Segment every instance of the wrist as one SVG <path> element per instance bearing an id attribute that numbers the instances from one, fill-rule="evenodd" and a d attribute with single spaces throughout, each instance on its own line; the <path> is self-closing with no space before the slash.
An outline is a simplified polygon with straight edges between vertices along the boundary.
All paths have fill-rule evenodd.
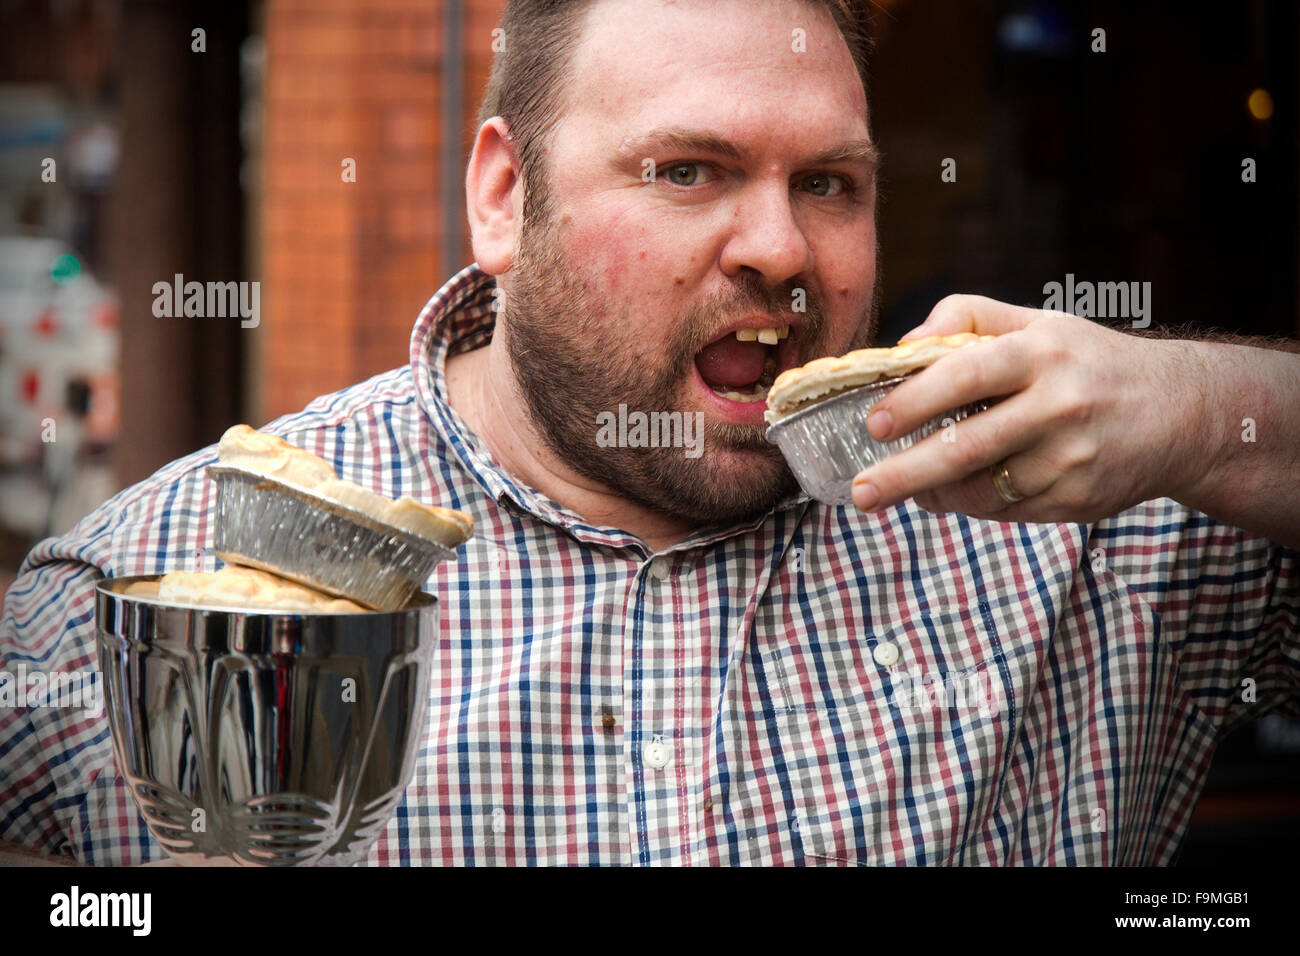
<path id="1" fill-rule="evenodd" d="M 1233 488 L 1244 490 L 1245 481 L 1227 481 L 1227 475 L 1240 470 L 1238 459 L 1241 453 L 1243 429 L 1250 429 L 1260 413 L 1257 407 L 1256 380 L 1243 365 L 1237 347 L 1220 343 L 1193 341 L 1171 341 L 1165 344 L 1177 353 L 1176 368 L 1186 387 L 1172 393 L 1179 396 L 1180 413 L 1171 416 L 1179 433 L 1174 440 L 1175 457 L 1171 464 L 1171 488 L 1166 494 L 1181 503 L 1204 513 L 1217 512 L 1227 505 L 1223 495 Z"/>

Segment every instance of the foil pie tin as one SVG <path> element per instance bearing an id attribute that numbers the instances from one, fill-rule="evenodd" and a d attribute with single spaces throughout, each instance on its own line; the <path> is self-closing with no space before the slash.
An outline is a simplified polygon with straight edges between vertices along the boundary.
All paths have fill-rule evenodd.
<path id="1" fill-rule="evenodd" d="M 769 426 L 766 435 L 768 441 L 779 446 L 802 489 L 813 498 L 828 505 L 846 505 L 852 502 L 851 490 L 853 478 L 863 470 L 898 452 L 906 449 L 944 427 L 945 420 L 960 421 L 989 407 L 987 402 L 975 403 L 946 412 L 926 422 L 911 433 L 889 441 L 880 441 L 871 436 L 866 427 L 866 419 L 872 407 L 896 386 L 912 375 L 882 380 L 850 389 L 810 405 Z"/>
<path id="2" fill-rule="evenodd" d="M 421 590 L 436 566 L 456 553 L 442 544 L 382 522 L 363 512 L 261 474 L 225 466 L 208 466 L 207 473 L 218 484 L 214 553 L 226 562 L 261 569 L 319 590 L 380 610 L 395 610 L 405 607 L 416 592 Z"/>

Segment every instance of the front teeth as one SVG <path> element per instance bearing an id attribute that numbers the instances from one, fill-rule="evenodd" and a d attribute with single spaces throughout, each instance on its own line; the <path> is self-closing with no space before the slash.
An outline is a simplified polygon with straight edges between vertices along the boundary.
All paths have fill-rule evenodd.
<path id="1" fill-rule="evenodd" d="M 789 333 L 790 326 L 788 324 L 780 327 L 746 328 L 738 329 L 734 333 L 738 341 L 755 341 L 774 346 L 778 341 L 787 337 Z"/>
<path id="2" fill-rule="evenodd" d="M 718 392 L 715 388 L 715 393 L 730 400 L 745 403 L 761 402 L 766 400 L 766 394 L 757 395 L 751 394 L 744 394 L 733 391 Z"/>

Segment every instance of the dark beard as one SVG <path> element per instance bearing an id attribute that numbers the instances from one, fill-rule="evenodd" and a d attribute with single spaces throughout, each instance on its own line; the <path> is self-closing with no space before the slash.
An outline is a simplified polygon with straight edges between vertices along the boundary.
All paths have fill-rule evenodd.
<path id="1" fill-rule="evenodd" d="M 632 412 L 684 412 L 682 396 L 694 372 L 694 357 L 717 328 L 718 318 L 757 310 L 773 316 L 788 314 L 794 282 L 777 290 L 763 285 L 752 271 L 744 269 L 728 295 L 709 299 L 670 325 L 656 368 L 651 368 L 602 347 L 611 323 L 623 320 L 600 309 L 600 294 L 568 263 L 548 210 L 524 230 L 502 313 L 513 374 L 537 432 L 561 461 L 582 475 L 647 508 L 695 526 L 740 522 L 762 516 L 798 488 L 778 448 L 765 440 L 763 427 L 704 421 L 702 456 L 691 459 L 681 447 L 603 447 L 597 442 L 599 413 L 616 412 L 621 402 Z M 824 325 L 824 311 L 809 289 L 800 337 L 801 349 L 819 341 Z M 870 334 L 874 319 L 855 335 L 855 340 Z M 801 353 L 803 362 L 815 356 Z"/>

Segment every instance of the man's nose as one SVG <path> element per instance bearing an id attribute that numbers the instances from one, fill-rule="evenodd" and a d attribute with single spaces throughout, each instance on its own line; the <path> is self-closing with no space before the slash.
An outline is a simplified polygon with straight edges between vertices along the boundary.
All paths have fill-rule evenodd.
<path id="1" fill-rule="evenodd" d="M 720 265 L 725 275 L 736 276 L 744 266 L 756 270 L 772 282 L 782 282 L 811 269 L 813 262 L 813 251 L 795 218 L 788 183 L 765 182 L 752 184 L 737 196 L 728 238 L 722 252 Z"/>

